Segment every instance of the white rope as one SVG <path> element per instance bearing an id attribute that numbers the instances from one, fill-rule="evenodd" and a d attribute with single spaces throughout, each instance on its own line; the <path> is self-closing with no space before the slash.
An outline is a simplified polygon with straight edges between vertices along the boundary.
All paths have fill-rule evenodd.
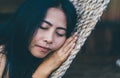
<path id="1" fill-rule="evenodd" d="M 66 71 L 69 67 L 73 60 L 76 56 L 79 51 L 83 45 L 85 41 L 90 34 L 94 28 L 96 24 L 100 18 L 100 17 L 102 14 L 104 10 L 107 6 L 107 4 L 108 4 L 110 0 L 70 0 L 73 4 L 75 7 L 77 12 L 78 18 L 77 29 L 76 27 L 78 34 L 78 39 L 76 45 L 71 54 L 68 58 L 56 71 L 52 73 L 51 78 L 60 78 L 64 75 Z"/>

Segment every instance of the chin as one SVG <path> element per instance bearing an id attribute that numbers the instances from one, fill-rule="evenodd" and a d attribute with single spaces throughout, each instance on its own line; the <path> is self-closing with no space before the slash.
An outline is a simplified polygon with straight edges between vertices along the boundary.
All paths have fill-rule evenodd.
<path id="1" fill-rule="evenodd" d="M 44 55 L 32 55 L 37 58 L 43 58 L 47 56 Z"/>
<path id="2" fill-rule="evenodd" d="M 36 58 L 42 58 L 46 57 L 46 54 L 42 54 L 36 53 L 31 52 L 31 55 Z"/>

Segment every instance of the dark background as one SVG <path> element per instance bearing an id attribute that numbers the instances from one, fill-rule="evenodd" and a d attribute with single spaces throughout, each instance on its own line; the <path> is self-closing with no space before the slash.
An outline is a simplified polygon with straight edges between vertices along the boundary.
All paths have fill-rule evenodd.
<path id="1" fill-rule="evenodd" d="M 79 52 L 76 58 L 73 62 L 70 67 L 67 71 L 63 78 L 120 78 L 120 66 L 115 64 L 118 59 L 120 59 L 120 7 L 120 0 L 111 0 L 111 1 L 108 7 L 104 12 L 102 16 L 100 21 L 97 24 L 94 31 L 90 35 L 82 48 L 81 52 Z M 10 17 L 16 10 L 20 5 L 21 3 L 25 1 L 26 0 L 0 0 L 0 24 L 7 22 L 7 21 Z"/>

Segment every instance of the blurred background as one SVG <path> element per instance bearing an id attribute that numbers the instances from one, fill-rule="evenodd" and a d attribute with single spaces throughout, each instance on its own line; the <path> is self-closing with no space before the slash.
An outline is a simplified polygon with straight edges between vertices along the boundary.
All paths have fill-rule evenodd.
<path id="1" fill-rule="evenodd" d="M 91 34 L 88 38 L 81 50 L 78 54 L 76 58 L 73 62 L 70 67 L 67 71 L 63 78 L 120 78 L 120 0 L 111 0 L 111 1 L 108 7 L 104 12 L 102 16 L 100 21 L 97 24 L 95 28 Z M 0 24 L 7 22 L 7 21 L 10 17 L 25 0 L 0 0 Z"/>

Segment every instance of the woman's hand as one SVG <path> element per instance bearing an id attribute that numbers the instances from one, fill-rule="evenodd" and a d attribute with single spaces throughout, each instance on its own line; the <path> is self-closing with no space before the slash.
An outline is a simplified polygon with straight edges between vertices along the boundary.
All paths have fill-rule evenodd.
<path id="1" fill-rule="evenodd" d="M 32 77 L 35 78 L 47 78 L 51 73 L 52 72 L 56 69 L 67 59 L 74 47 L 77 39 L 77 33 L 76 33 L 73 35 L 65 41 L 64 45 L 59 49 L 45 59 L 43 63 L 39 66 L 35 72 Z"/>

